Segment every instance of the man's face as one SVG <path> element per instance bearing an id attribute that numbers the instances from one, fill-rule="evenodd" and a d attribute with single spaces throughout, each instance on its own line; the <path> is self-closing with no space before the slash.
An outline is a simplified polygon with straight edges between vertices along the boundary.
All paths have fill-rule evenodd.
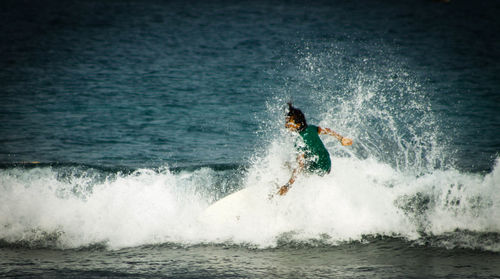
<path id="1" fill-rule="evenodd" d="M 294 118 L 291 116 L 287 116 L 286 118 L 285 127 L 292 131 L 295 131 L 299 129 L 300 125 L 295 123 Z"/>

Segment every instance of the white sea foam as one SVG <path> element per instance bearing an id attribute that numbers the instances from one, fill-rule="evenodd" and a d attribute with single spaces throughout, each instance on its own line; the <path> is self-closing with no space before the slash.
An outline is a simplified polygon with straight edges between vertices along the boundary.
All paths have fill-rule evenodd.
<path id="1" fill-rule="evenodd" d="M 364 235 L 400 236 L 409 239 L 418 239 L 424 235 L 444 235 L 458 229 L 480 233 L 500 233 L 500 172 L 498 163 L 490 174 L 484 175 L 461 173 L 455 170 L 441 170 L 417 177 L 397 171 L 388 165 L 372 159 L 333 158 L 333 173 L 323 177 L 301 177 L 287 195 L 268 200 L 267 194 L 276 190 L 275 182 L 285 182 L 290 170 L 277 162 L 284 155 L 280 152 L 266 156 L 250 168 L 241 186 L 255 188 L 255 195 L 263 197 L 250 204 L 242 204 L 242 208 L 231 208 L 227 210 L 243 210 L 246 215 L 239 221 L 228 224 L 207 224 L 198 218 L 212 201 L 214 194 L 200 192 L 199 189 L 212 183 L 217 172 L 207 169 L 190 172 L 173 173 L 167 170 L 160 171 L 142 170 L 97 183 L 85 195 L 69 194 L 68 189 L 79 188 L 79 182 L 61 182 L 55 170 L 46 168 L 3 170 L 0 174 L 0 239 L 9 242 L 37 243 L 57 239 L 54 245 L 61 247 L 79 247 L 103 242 L 112 248 L 169 242 L 185 244 L 233 242 L 261 247 L 275 246 L 284 235 L 295 241 L 323 240 L 333 244 L 343 241 L 361 240 Z M 498 245 L 475 243 L 473 247 L 498 251 Z"/>

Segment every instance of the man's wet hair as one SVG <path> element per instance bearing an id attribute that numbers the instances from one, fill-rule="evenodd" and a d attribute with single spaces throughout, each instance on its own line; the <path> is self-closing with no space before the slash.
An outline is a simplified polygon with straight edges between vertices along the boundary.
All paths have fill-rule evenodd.
<path id="1" fill-rule="evenodd" d="M 308 127 L 307 126 L 306 120 L 304 114 L 298 109 L 294 107 L 293 106 L 291 102 L 289 102 L 288 105 L 288 111 L 287 116 L 289 117 L 293 117 L 293 119 L 295 123 L 300 125 L 298 129 L 298 131 L 301 131 Z"/>

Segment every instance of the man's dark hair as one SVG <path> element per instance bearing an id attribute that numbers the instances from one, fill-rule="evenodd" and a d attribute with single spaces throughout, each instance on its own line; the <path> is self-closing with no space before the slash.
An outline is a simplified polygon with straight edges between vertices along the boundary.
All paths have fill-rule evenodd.
<path id="1" fill-rule="evenodd" d="M 298 109 L 294 107 L 293 106 L 291 102 L 289 104 L 288 102 L 289 109 L 288 107 L 288 112 L 287 116 L 289 117 L 293 117 L 293 119 L 295 123 L 300 125 L 300 127 L 298 129 L 298 131 L 300 131 L 304 130 L 307 126 L 306 120 L 304 114 Z"/>

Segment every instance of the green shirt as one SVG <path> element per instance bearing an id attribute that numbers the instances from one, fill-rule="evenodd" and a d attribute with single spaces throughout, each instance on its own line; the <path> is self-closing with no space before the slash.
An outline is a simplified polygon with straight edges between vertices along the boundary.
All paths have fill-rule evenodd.
<path id="1" fill-rule="evenodd" d="M 305 168 L 308 172 L 317 174 L 322 175 L 329 173 L 331 168 L 331 163 L 329 154 L 323 143 L 320 138 L 318 132 L 318 127 L 313 125 L 308 125 L 305 129 L 300 132 L 299 133 L 304 143 L 303 145 L 299 147 L 300 151 L 304 152 L 305 164 Z"/>

